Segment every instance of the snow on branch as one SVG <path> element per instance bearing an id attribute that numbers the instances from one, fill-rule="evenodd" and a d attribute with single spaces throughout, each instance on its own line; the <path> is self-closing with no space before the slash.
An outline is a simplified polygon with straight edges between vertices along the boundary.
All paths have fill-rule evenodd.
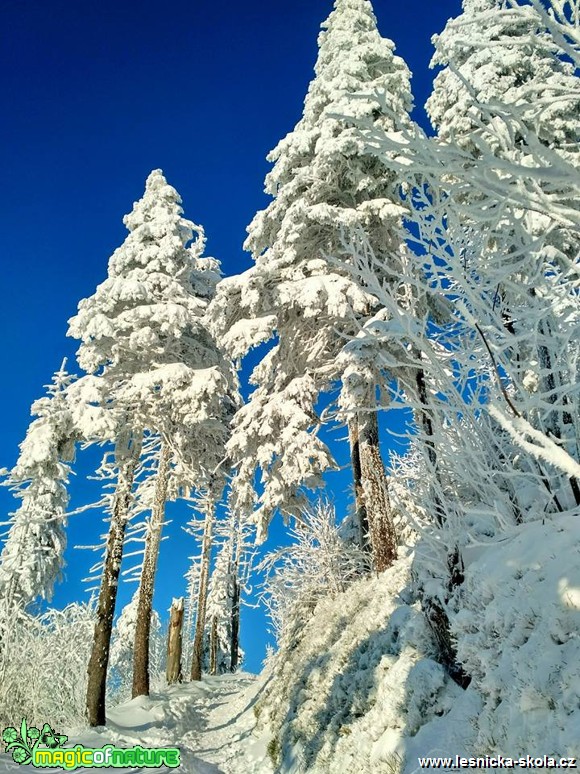
<path id="1" fill-rule="evenodd" d="M 580 465 L 562 448 L 543 433 L 537 430 L 522 416 L 509 417 L 494 405 L 489 405 L 487 409 L 491 416 L 506 430 L 519 446 L 537 458 L 549 463 L 571 477 L 580 479 Z M 526 435 L 530 438 L 531 442 L 526 440 Z"/>

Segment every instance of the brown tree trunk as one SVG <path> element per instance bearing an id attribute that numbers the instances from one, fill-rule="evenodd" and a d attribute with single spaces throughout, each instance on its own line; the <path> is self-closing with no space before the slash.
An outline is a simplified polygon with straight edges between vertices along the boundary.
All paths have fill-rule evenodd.
<path id="1" fill-rule="evenodd" d="M 384 466 L 380 450 L 377 415 L 375 411 L 369 411 L 364 414 L 359 413 L 359 443 L 362 487 L 369 528 L 374 567 L 377 572 L 382 572 L 393 563 L 397 555 L 397 541 Z"/>
<path id="2" fill-rule="evenodd" d="M 417 370 L 416 379 L 416 383 L 419 399 L 422 407 L 420 412 L 421 422 L 425 436 L 425 442 L 427 449 L 427 455 L 436 480 L 440 484 L 440 475 L 438 467 L 437 453 L 433 439 L 434 434 L 432 420 L 429 411 L 429 407 L 427 387 L 424 370 L 421 368 Z M 442 527 L 446 519 L 445 513 L 439 496 L 436 491 L 432 491 L 435 508 L 435 518 L 439 527 Z"/>
<path id="3" fill-rule="evenodd" d="M 355 415 L 348 423 L 349 440 L 351 456 L 351 462 L 353 474 L 355 501 L 355 509 L 357 521 L 359 529 L 359 541 L 361 549 L 371 552 L 372 548 L 370 540 L 368 518 L 364 498 L 360 452 L 360 443 L 358 419 Z"/>
<path id="4" fill-rule="evenodd" d="M 230 670 L 232 673 L 237 670 L 239 662 L 239 642 L 240 620 L 240 609 L 241 589 L 239 576 L 240 568 L 240 556 L 242 552 L 243 544 L 243 532 L 239 513 L 233 518 L 232 525 L 232 532 L 231 536 L 232 546 L 231 557 L 230 561 L 232 584 L 232 596 L 230 614 Z"/>
<path id="5" fill-rule="evenodd" d="M 441 603 L 432 597 L 423 597 L 422 602 L 422 608 L 437 643 L 439 654 L 438 660 L 445 668 L 452 679 L 461 687 L 465 689 L 471 684 L 471 678 L 458 661 L 456 646 L 451 634 L 449 618 Z"/>
<path id="6" fill-rule="evenodd" d="M 546 394 L 548 402 L 555 406 L 557 401 L 557 392 L 556 375 L 548 347 L 541 344 L 538 348 L 539 359 L 543 372 L 544 390 Z M 563 437 L 562 428 L 574 424 L 571 414 L 565 410 L 559 415 L 555 407 L 548 417 L 549 430 L 548 428 L 548 434 L 553 436 L 559 442 L 568 440 Z M 576 506 L 580 505 L 580 484 L 575 477 L 569 477 L 569 481 Z M 540 331 L 544 336 L 549 337 L 550 333 L 549 325 L 542 323 L 540 325 Z M 561 378 L 557 378 L 560 385 L 561 383 Z"/>
<path id="7" fill-rule="evenodd" d="M 464 671 L 458 660 L 456 647 L 451 632 L 451 627 L 448 615 L 439 601 L 430 596 L 424 595 L 422 599 L 422 608 L 437 642 L 440 660 L 452 678 L 463 688 L 467 688 L 471 680 L 470 676 Z M 434 440 L 433 424 L 429 410 L 429 406 L 427 386 L 424 370 L 419 368 L 416 375 L 416 385 L 421 406 L 421 422 L 425 436 L 428 457 L 432 468 L 435 479 L 442 489 L 437 452 Z M 464 566 L 459 550 L 456 546 L 447 556 L 447 565 L 449 572 L 447 584 L 449 595 L 464 581 Z M 438 493 L 434 491 L 432 495 L 435 509 L 435 518 L 439 528 L 443 527 L 447 519 L 444 508 Z"/>
<path id="8" fill-rule="evenodd" d="M 134 646 L 133 681 L 132 698 L 150 693 L 149 650 L 153 595 L 163 525 L 165 518 L 170 458 L 170 450 L 164 441 L 161 447 L 155 485 L 154 501 L 151 518 L 148 527 L 139 590 Z"/>
<path id="9" fill-rule="evenodd" d="M 141 448 L 141 441 L 136 442 L 135 438 L 127 438 L 121 449 L 121 441 L 117 449 L 118 477 L 105 553 L 96 617 L 92 648 L 87 672 L 88 676 L 86 703 L 88 721 L 90 726 L 104 725 L 106 721 L 105 710 L 106 683 L 110 649 L 110 645 L 126 527 L 130 508 L 135 471 Z"/>
<path id="10" fill-rule="evenodd" d="M 194 638 L 190 680 L 195 681 L 201 680 L 202 672 L 203 644 L 205 625 L 209 576 L 214 513 L 214 505 L 213 501 L 208 501 L 205 518 L 200 576 L 197 609 L 195 633 Z"/>
<path id="11" fill-rule="evenodd" d="M 184 612 L 184 598 L 177 599 L 179 600 L 174 600 L 171 606 L 169 627 L 168 634 L 167 657 L 166 678 L 168 685 L 174 684 L 182 681 L 183 677 L 182 672 L 182 632 Z"/>
<path id="12" fill-rule="evenodd" d="M 239 660 L 239 640 L 240 618 L 240 586 L 238 576 L 238 563 L 237 559 L 234 565 L 233 586 L 233 595 L 231 613 L 231 638 L 230 661 L 230 671 L 235 672 L 238 666 Z"/>
<path id="13" fill-rule="evenodd" d="M 214 615 L 212 619 L 210 638 L 210 675 L 217 675 L 217 653 L 218 651 L 217 616 Z"/>

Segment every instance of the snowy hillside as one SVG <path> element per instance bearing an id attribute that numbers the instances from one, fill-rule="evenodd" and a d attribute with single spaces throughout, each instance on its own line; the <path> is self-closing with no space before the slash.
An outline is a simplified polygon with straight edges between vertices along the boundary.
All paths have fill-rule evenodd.
<path id="1" fill-rule="evenodd" d="M 460 658 L 474 677 L 467 691 L 455 684 L 433 658 L 437 648 L 408 584 L 412 556 L 402 559 L 377 579 L 357 581 L 347 592 L 319 603 L 308 625 L 290 634 L 275 660 L 272 677 L 258 701 L 259 728 L 274 735 L 270 746 L 281 772 L 343 772 L 345 768 L 360 772 L 414 772 L 422 756 L 527 755 L 578 756 L 580 749 L 580 523 L 576 515 L 559 520 L 521 526 L 500 543 L 469 549 L 461 612 L 452 621 Z"/>

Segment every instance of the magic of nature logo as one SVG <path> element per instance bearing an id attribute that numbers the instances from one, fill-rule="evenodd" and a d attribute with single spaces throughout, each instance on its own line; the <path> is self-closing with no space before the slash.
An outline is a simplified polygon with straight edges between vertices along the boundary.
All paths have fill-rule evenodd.
<path id="1" fill-rule="evenodd" d="M 88 748 L 78 743 L 73 747 L 63 747 L 68 740 L 68 736 L 58 733 L 46 722 L 41 729 L 32 726 L 28 727 L 24 717 L 19 729 L 9 726 L 2 731 L 2 739 L 5 745 L 5 752 L 11 753 L 13 760 L 20 765 L 28 764 L 41 768 L 60 768 L 71 771 L 78 767 L 91 768 L 124 768 L 136 766 L 150 768 L 168 767 L 175 768 L 180 765 L 180 750 L 175 747 L 153 748 L 136 745 L 130 748 L 121 748 L 108 743 L 100 748 Z"/>

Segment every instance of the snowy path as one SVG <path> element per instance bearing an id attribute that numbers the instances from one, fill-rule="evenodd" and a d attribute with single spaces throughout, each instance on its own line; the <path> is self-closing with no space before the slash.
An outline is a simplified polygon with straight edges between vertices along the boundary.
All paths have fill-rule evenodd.
<path id="1" fill-rule="evenodd" d="M 267 739 L 257 739 L 252 734 L 255 723 L 253 708 L 259 687 L 255 675 L 243 674 L 208 677 L 200 684 L 188 684 L 167 689 L 164 693 L 136 699 L 110 711 L 106 728 L 97 730 L 86 730 L 71 734 L 67 747 L 80 743 L 87 747 L 101 747 L 109 742 L 120 747 L 145 746 L 175 746 L 181 749 L 181 765 L 177 771 L 189 774 L 270 774 L 272 770 L 266 754 Z M 0 774 L 26 774 L 39 771 L 31 766 L 21 766 L 13 762 L 9 756 L 0 754 Z M 152 772 L 152 769 L 130 769 L 134 771 Z M 92 770 L 79 768 L 79 773 Z M 164 768 L 158 771 L 168 772 L 172 770 Z M 115 769 L 120 772 L 129 770 Z"/>

